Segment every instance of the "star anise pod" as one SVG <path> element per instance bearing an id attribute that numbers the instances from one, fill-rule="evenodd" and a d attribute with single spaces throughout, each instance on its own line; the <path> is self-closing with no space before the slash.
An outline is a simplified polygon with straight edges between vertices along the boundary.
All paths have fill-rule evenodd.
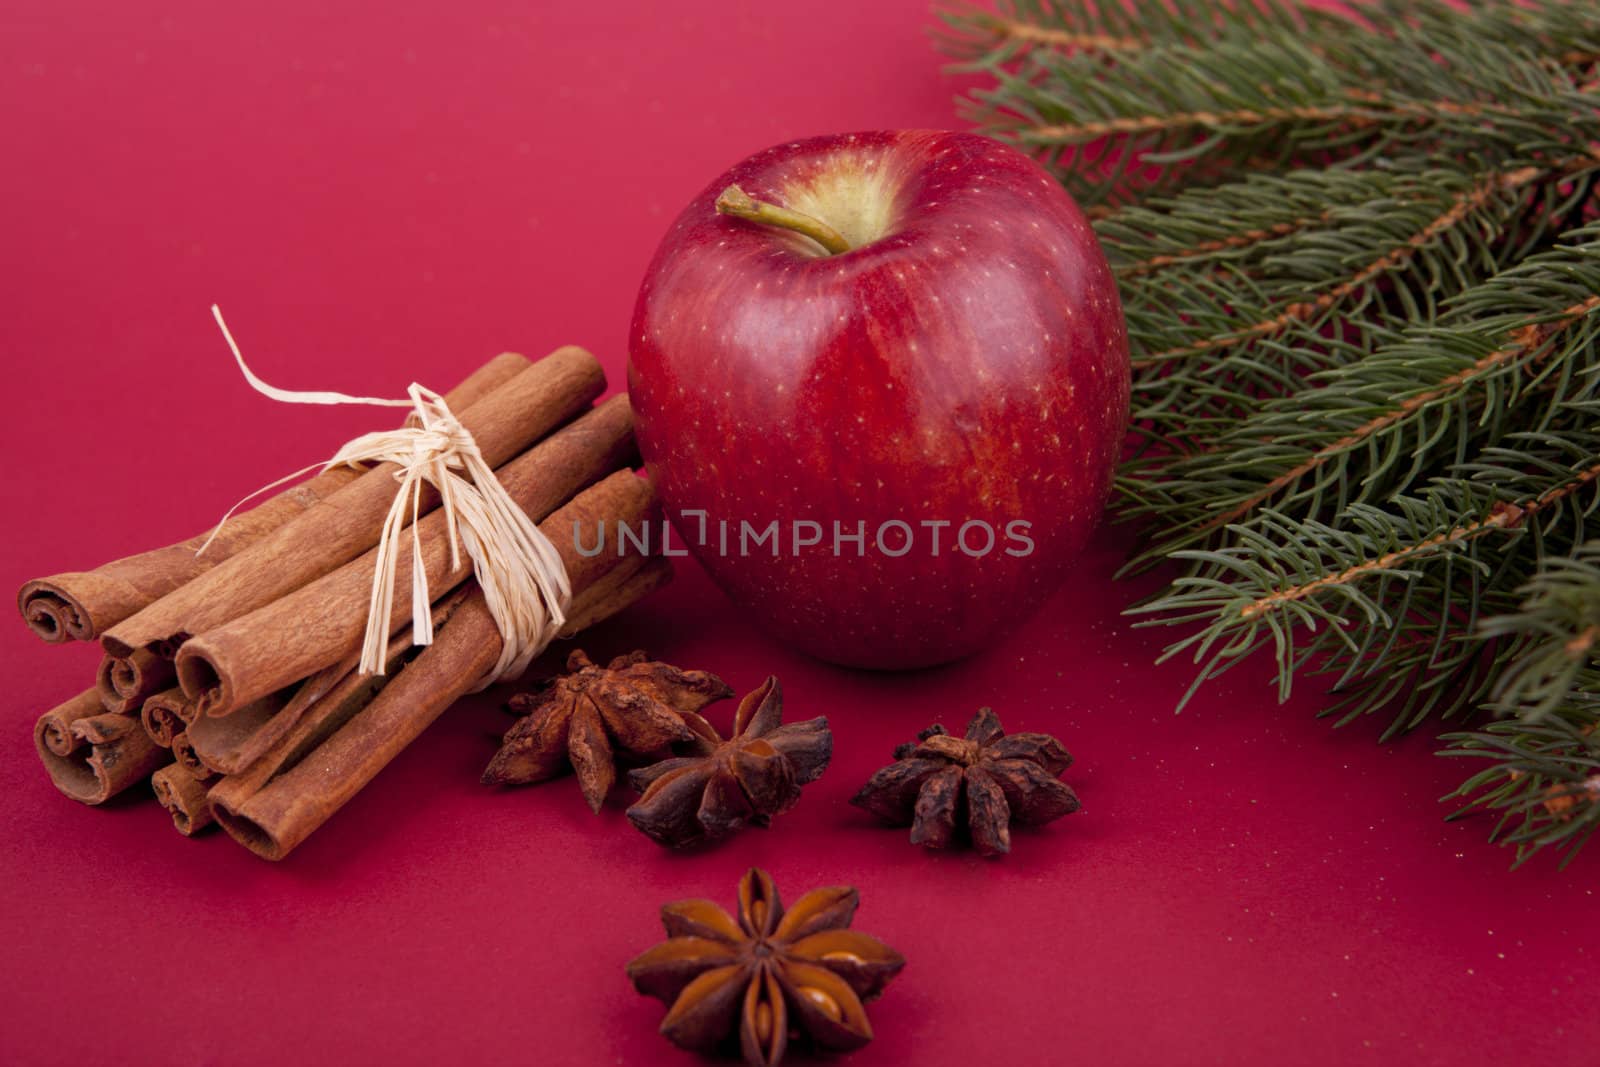
<path id="1" fill-rule="evenodd" d="M 846 1051 L 864 1046 L 874 1036 L 862 1003 L 880 995 L 906 962 L 896 951 L 871 936 L 847 929 L 859 904 L 859 893 L 851 887 L 821 888 L 806 894 L 786 913 L 772 878 L 754 867 L 740 880 L 738 921 L 711 901 L 695 899 L 668 904 L 661 911 L 668 939 L 629 962 L 626 972 L 638 991 L 670 1005 L 660 1032 L 682 1048 L 709 1053 L 730 1042 L 735 1029 L 745 1062 L 761 1067 L 780 1063 L 790 1039 L 804 1036 L 823 1050 Z"/>
<path id="2" fill-rule="evenodd" d="M 1040 825 L 1079 810 L 1078 797 L 1056 777 L 1070 765 L 1071 757 L 1054 737 L 1040 733 L 1005 734 L 995 713 L 988 707 L 979 710 L 959 740 L 937 724 L 919 733 L 917 742 L 901 745 L 895 749 L 896 762 L 877 771 L 850 802 L 895 825 L 912 825 L 911 842 L 943 849 L 956 839 L 958 826 L 965 825 L 975 848 L 988 856 L 1010 852 L 1010 822 Z"/>
<path id="3" fill-rule="evenodd" d="M 771 677 L 741 700 L 735 719 L 732 736 L 725 741 L 705 719 L 694 713 L 682 716 L 694 736 L 689 740 L 689 753 L 631 772 L 628 780 L 644 795 L 625 813 L 635 826 L 656 842 L 673 848 L 725 836 L 748 824 L 764 827 L 799 801 L 801 787 L 820 777 L 831 759 L 832 737 L 825 717 L 782 726 L 782 696 L 777 678 Z"/>
<path id="4" fill-rule="evenodd" d="M 566 674 L 547 680 L 538 690 L 511 698 L 510 710 L 525 716 L 508 731 L 481 779 L 487 785 L 529 784 L 554 778 L 572 766 L 589 807 L 597 813 L 615 781 L 618 752 L 652 759 L 668 752 L 672 743 L 697 736 L 685 717 L 702 722 L 697 712 L 712 702 L 732 696 L 734 691 L 718 677 L 705 671 L 685 671 L 668 664 L 649 660 L 641 650 L 614 659 L 602 669 L 578 649 L 569 655 Z"/>

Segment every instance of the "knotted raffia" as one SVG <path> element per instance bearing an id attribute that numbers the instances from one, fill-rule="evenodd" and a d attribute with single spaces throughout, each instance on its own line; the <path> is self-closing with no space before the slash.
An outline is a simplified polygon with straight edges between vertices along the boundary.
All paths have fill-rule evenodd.
<path id="1" fill-rule="evenodd" d="M 306 404 L 350 404 L 413 408 L 415 425 L 363 435 L 347 443 L 323 467 L 394 462 L 398 487 L 379 540 L 360 671 L 383 674 L 401 533 L 419 519 L 423 486 L 430 483 L 439 491 L 451 545 L 453 569 L 460 567 L 460 552 L 464 547 L 503 641 L 501 658 L 477 688 L 520 674 L 560 631 L 571 599 L 571 585 L 559 552 L 499 483 L 471 436 L 438 393 L 413 382 L 406 400 L 351 396 L 333 391 L 294 391 L 277 388 L 259 379 L 247 365 L 217 306 L 212 311 L 245 379 L 257 392 L 280 402 Z M 431 598 L 418 539 L 412 536 L 412 641 L 420 646 L 432 643 Z M 260 493 L 314 468 L 306 468 L 263 488 Z"/>

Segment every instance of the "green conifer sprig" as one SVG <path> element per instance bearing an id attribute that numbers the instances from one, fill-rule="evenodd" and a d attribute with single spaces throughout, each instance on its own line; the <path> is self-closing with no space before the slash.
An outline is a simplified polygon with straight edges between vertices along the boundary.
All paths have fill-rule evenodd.
<path id="1" fill-rule="evenodd" d="M 1450 300 L 1444 316 L 1408 329 L 1389 344 L 1298 381 L 1219 431 L 1211 451 L 1172 459 L 1145 480 L 1125 480 L 1130 515 L 1158 514 L 1162 524 L 1151 552 L 1160 555 L 1204 540 L 1219 527 L 1244 521 L 1265 504 L 1293 514 L 1337 513 L 1352 502 L 1380 500 L 1441 473 L 1445 464 L 1495 442 L 1518 427 L 1543 425 L 1566 400 L 1600 397 L 1600 374 L 1583 371 L 1580 365 L 1600 337 L 1600 229 L 1578 230 L 1587 239 L 1528 258 Z"/>
<path id="2" fill-rule="evenodd" d="M 1280 695 L 1298 678 L 1314 678 L 1332 694 L 1326 713 L 1341 722 L 1382 715 L 1387 737 L 1433 718 L 1465 722 L 1442 754 L 1487 761 L 1455 794 L 1465 811 L 1499 812 L 1494 837 L 1516 847 L 1519 862 L 1547 846 L 1573 851 L 1600 823 L 1600 297 L 1600 15 L 1590 4 L 1377 0 L 1350 17 L 1273 1 L 1175 0 L 1128 6 L 1079 0 L 1001 0 L 997 11 L 946 14 L 943 44 L 989 83 L 970 94 L 967 112 L 987 131 L 1034 151 L 1089 208 L 1122 290 L 1134 362 L 1135 435 L 1117 483 L 1116 512 L 1147 537 L 1128 565 L 1176 564 L 1176 578 L 1135 611 L 1144 625 L 1178 625 L 1184 633 L 1166 652 L 1194 659 L 1197 685 L 1258 652 L 1276 657 Z"/>
<path id="3" fill-rule="evenodd" d="M 1298 5 L 1277 0 L 1250 0 L 1225 13 L 1208 0 L 1179 0 L 1137 11 L 1125 5 L 1095 3 L 1090 0 L 1017 0 L 994 11 L 969 7 L 942 12 L 943 32 L 938 35 L 946 52 L 969 61 L 986 61 L 999 54 L 1009 61 L 1035 49 L 1121 54 L 1140 51 L 1158 44 L 1191 44 L 1231 37 L 1247 38 L 1262 26 L 1276 26 L 1295 31 L 1320 18 L 1317 12 L 1302 12 Z"/>
<path id="4" fill-rule="evenodd" d="M 1534 719 L 1556 710 L 1578 689 L 1592 652 L 1600 645 L 1600 539 L 1592 539 L 1579 546 L 1570 557 L 1546 558 L 1539 572 L 1520 590 L 1526 597 L 1515 612 L 1486 619 L 1479 630 L 1484 639 L 1517 640 L 1525 646 L 1515 662 L 1504 673 L 1494 699 L 1498 709 Z"/>
<path id="5" fill-rule="evenodd" d="M 1380 301 L 1395 306 L 1409 323 L 1436 319 L 1442 302 L 1516 261 L 1519 249 L 1510 238 L 1537 195 L 1535 167 L 1477 175 L 1434 169 L 1414 174 L 1335 172 L 1337 183 L 1301 171 L 1283 180 L 1245 182 L 1253 195 L 1268 197 L 1289 186 L 1288 206 L 1257 229 L 1177 243 L 1203 222 L 1182 216 L 1190 196 L 1167 201 L 1183 222 L 1175 234 L 1162 232 L 1160 210 L 1132 208 L 1100 224 L 1123 286 L 1136 371 L 1135 399 L 1138 431 L 1165 447 L 1178 437 L 1204 435 L 1209 425 L 1223 431 L 1259 409 L 1263 398 L 1291 393 L 1307 374 L 1352 363 L 1393 338 L 1393 317 L 1360 314 L 1365 306 Z M 1316 189 L 1368 195 L 1355 203 L 1302 204 Z M 1582 172 L 1600 169 L 1600 159 L 1586 159 Z"/>
<path id="6" fill-rule="evenodd" d="M 1279 692 L 1286 699 L 1301 668 L 1343 672 L 1346 684 L 1354 673 L 1392 676 L 1394 664 L 1372 654 L 1377 643 L 1391 646 L 1410 637 L 1443 640 L 1439 635 L 1485 641 L 1475 622 L 1492 587 L 1520 584 L 1526 557 L 1571 552 L 1581 541 L 1588 517 L 1600 504 L 1600 421 L 1583 428 L 1530 434 L 1509 448 L 1486 454 L 1476 477 L 1439 478 L 1417 495 L 1391 496 L 1380 505 L 1357 503 L 1340 510 L 1332 523 L 1265 510 L 1251 524 L 1230 526 L 1221 547 L 1175 551 L 1174 558 L 1192 564 L 1167 591 L 1132 609 L 1136 615 L 1158 615 L 1157 623 L 1196 625 L 1195 631 L 1172 645 L 1164 658 L 1188 652 L 1201 667 L 1195 687 L 1262 647 L 1272 647 L 1280 663 Z M 1600 408 L 1592 403 L 1585 409 L 1592 420 Z"/>
<path id="7" fill-rule="evenodd" d="M 1564 854 L 1565 863 L 1600 826 L 1600 734 L 1593 725 L 1600 716 L 1600 702 L 1593 696 L 1600 687 L 1600 675 L 1590 671 L 1562 708 L 1538 720 L 1509 718 L 1487 724 L 1481 731 L 1443 735 L 1453 745 L 1440 755 L 1484 759 L 1492 764 L 1469 778 L 1445 799 L 1466 801 L 1455 814 L 1455 818 L 1486 810 L 1501 813 L 1490 836 L 1516 849 L 1518 864 L 1547 847 Z"/>
<path id="8" fill-rule="evenodd" d="M 1491 766 L 1470 778 L 1450 796 L 1467 800 L 1459 815 L 1483 808 L 1503 813 L 1496 832 L 1525 858 L 1546 845 L 1565 849 L 1569 857 L 1600 825 L 1600 673 L 1594 666 L 1594 651 L 1600 643 L 1600 538 L 1581 544 L 1570 556 L 1549 558 L 1520 591 L 1526 597 L 1513 612 L 1484 620 L 1484 637 L 1517 644 L 1520 650 L 1492 695 L 1492 706 L 1506 716 L 1478 731 L 1447 734 L 1445 755 L 1491 760 Z"/>
<path id="9" fill-rule="evenodd" d="M 1209 3 L 1176 33 L 1165 32 L 1162 3 L 1147 3 L 1137 13 L 1155 23 L 1140 47 L 1108 50 L 1034 46 L 1018 51 L 1016 39 L 996 38 L 994 27 L 1045 19 L 1037 4 L 1031 15 L 946 17 L 959 53 L 995 83 L 968 96 L 964 116 L 995 134 L 1036 150 L 1084 204 L 1119 203 L 1136 196 L 1234 177 L 1242 170 L 1278 170 L 1297 165 L 1363 165 L 1400 152 L 1432 152 L 1452 158 L 1479 150 L 1535 162 L 1574 143 L 1574 120 L 1586 130 L 1598 121 L 1583 101 L 1597 41 L 1582 9 L 1521 20 L 1506 16 L 1507 4 L 1484 5 L 1494 17 L 1447 16 L 1445 5 L 1389 3 L 1362 9 L 1371 29 L 1325 13 Z M 1116 26 L 1088 30 L 1089 38 L 1120 36 Z M 1106 4 L 1098 22 L 1117 21 L 1116 5 Z M 1210 20 L 1227 28 L 1202 35 Z"/>

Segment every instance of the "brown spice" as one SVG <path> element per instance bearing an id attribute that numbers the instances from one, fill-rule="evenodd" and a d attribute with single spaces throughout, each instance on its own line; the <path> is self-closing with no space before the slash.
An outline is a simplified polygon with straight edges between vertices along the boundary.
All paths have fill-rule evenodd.
<path id="1" fill-rule="evenodd" d="M 781 1061 L 790 1040 L 800 1036 L 827 1051 L 847 1051 L 866 1045 L 874 1036 L 862 1003 L 880 995 L 906 962 L 898 952 L 871 936 L 848 929 L 860 901 L 853 887 L 821 888 L 805 894 L 786 913 L 772 878 L 754 867 L 740 880 L 738 920 L 709 900 L 684 900 L 662 907 L 662 920 L 669 939 L 630 961 L 626 973 L 638 991 L 670 1005 L 660 1033 L 682 1048 L 710 1053 L 733 1041 L 735 1018 L 742 1057 L 754 1067 L 769 1067 Z"/>
<path id="2" fill-rule="evenodd" d="M 171 815 L 175 827 L 184 837 L 192 836 L 213 824 L 215 820 L 207 796 L 207 785 L 174 762 L 157 770 L 151 777 L 152 788 L 158 801 Z"/>
<path id="3" fill-rule="evenodd" d="M 72 724 L 76 721 L 104 714 L 105 710 L 97 688 L 92 687 L 43 715 L 37 722 L 35 732 L 36 744 L 42 756 L 46 753 L 59 757 L 69 757 L 86 742 L 83 736 L 72 729 Z"/>
<path id="4" fill-rule="evenodd" d="M 146 778 L 161 765 L 169 762 L 172 756 L 149 738 L 137 716 L 100 712 L 100 696 L 93 687 L 42 716 L 35 727 L 35 744 L 39 755 L 54 784 L 66 795 L 85 804 L 98 805 Z"/>
<path id="5" fill-rule="evenodd" d="M 188 641 L 177 655 L 178 680 L 205 715 L 222 716 L 360 653 L 372 608 L 372 581 L 379 553 L 375 548 L 294 591 Z M 577 493 L 628 466 L 633 459 L 632 414 L 626 397 L 615 397 L 557 431 L 495 471 L 497 481 L 532 520 L 541 523 Z M 420 563 L 433 598 L 441 597 L 473 574 L 473 564 L 465 552 L 456 557 L 445 511 L 437 510 L 400 533 L 395 545 L 395 589 L 409 588 L 415 564 Z M 609 552 L 587 557 L 575 556 L 567 571 L 576 586 L 578 570 L 612 565 L 616 556 Z M 412 606 L 407 596 L 394 597 L 388 629 L 392 634 L 411 621 Z M 546 535 L 570 541 L 572 528 L 548 530 Z"/>
<path id="6" fill-rule="evenodd" d="M 308 510 L 360 476 L 360 470 L 342 467 L 330 469 L 280 492 L 248 510 L 235 514 L 214 538 L 206 531 L 180 543 L 115 560 L 89 572 L 67 572 L 27 582 L 18 593 L 18 607 L 30 628 L 44 641 L 90 640 L 267 535 L 297 515 Z M 452 410 L 464 410 L 528 367 L 527 359 L 508 352 L 486 363 L 445 396 Z M 210 540 L 203 555 L 196 551 Z"/>
<path id="7" fill-rule="evenodd" d="M 615 781 L 618 754 L 662 758 L 673 742 L 691 740 L 695 735 L 682 718 L 734 693 L 719 677 L 704 671 L 685 671 L 669 664 L 650 660 L 642 650 L 614 658 L 604 669 L 593 663 L 581 649 L 568 656 L 566 674 L 550 679 L 534 691 L 511 698 L 509 709 L 524 716 L 512 727 L 481 778 L 485 785 L 513 785 L 546 781 L 563 773 L 569 766 L 574 770 L 587 803 L 597 814 Z"/>
<path id="8" fill-rule="evenodd" d="M 100 635 L 106 653 L 122 659 L 147 646 L 171 650 L 181 643 L 274 602 L 366 553 L 380 538 L 395 492 L 395 463 L 373 465 L 335 493 Z M 576 415 L 604 390 L 604 373 L 592 354 L 567 346 L 536 362 L 458 414 L 488 464 L 497 469 Z M 415 514 L 431 512 L 440 501 L 436 490 L 421 494 Z"/>
<path id="9" fill-rule="evenodd" d="M 186 730 L 175 734 L 171 747 L 171 754 L 175 765 L 198 782 L 208 782 L 217 775 L 216 769 L 207 764 L 195 747 Z"/>
<path id="10" fill-rule="evenodd" d="M 955 738 L 937 723 L 918 734 L 918 742 L 899 746 L 895 751 L 896 762 L 877 771 L 850 802 L 894 825 L 912 825 L 911 842 L 931 848 L 945 848 L 957 840 L 959 827 L 965 827 L 976 850 L 989 856 L 1010 852 L 1010 822 L 1040 825 L 1078 810 L 1079 802 L 1073 791 L 1056 777 L 1071 764 L 1071 757 L 1054 737 L 1040 733 L 1005 734 L 992 708 L 982 708 L 971 720 L 963 738 Z"/>
<path id="11" fill-rule="evenodd" d="M 705 719 L 693 712 L 682 715 L 693 734 L 688 753 L 630 773 L 629 782 L 644 794 L 626 813 L 635 826 L 662 846 L 678 847 L 727 836 L 747 824 L 763 827 L 798 802 L 802 786 L 820 777 L 831 759 L 832 737 L 825 717 L 782 726 L 782 695 L 777 678 L 771 677 L 742 700 L 735 718 L 732 737 L 725 741 Z"/>
<path id="12" fill-rule="evenodd" d="M 170 748 L 175 736 L 185 730 L 194 717 L 194 704 L 185 697 L 180 688 L 175 687 L 151 696 L 145 700 L 140 713 L 141 723 L 153 741 L 162 748 Z"/>
<path id="13" fill-rule="evenodd" d="M 96 685 L 106 711 L 119 714 L 139 712 L 145 700 L 175 684 L 173 664 L 149 649 L 139 649 L 129 656 L 121 659 L 110 657 L 103 658 L 96 675 Z"/>
<path id="14" fill-rule="evenodd" d="M 283 771 L 232 810 L 213 802 L 223 829 L 258 855 L 273 860 L 281 859 L 326 821 L 496 663 L 503 643 L 481 591 L 473 581 L 464 600 L 428 645 L 353 716 L 294 765 Z M 614 528 L 617 522 L 637 524 L 655 507 L 651 483 L 623 470 L 583 492 L 547 520 L 547 531 L 596 528 L 601 519 Z M 564 537 L 557 541 L 573 583 L 575 612 L 589 588 L 616 560 L 609 552 L 582 560 Z"/>

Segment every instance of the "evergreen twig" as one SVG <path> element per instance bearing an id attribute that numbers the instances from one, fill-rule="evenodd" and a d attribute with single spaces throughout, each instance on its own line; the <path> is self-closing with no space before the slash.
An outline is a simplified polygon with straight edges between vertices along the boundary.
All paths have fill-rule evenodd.
<path id="1" fill-rule="evenodd" d="M 1600 14 L 1588 4 L 1375 0 L 1349 17 L 1271 0 L 1167 0 L 1128 7 L 1089 0 L 1002 0 L 997 11 L 946 13 L 943 46 L 990 81 L 967 98 L 967 113 L 987 131 L 1034 151 L 1089 208 L 1121 286 L 1134 360 L 1135 437 L 1117 483 L 1116 513 L 1147 537 L 1129 565 L 1177 564 L 1171 584 L 1135 610 L 1144 621 L 1188 629 L 1165 653 L 1193 657 L 1198 685 L 1257 651 L 1273 651 L 1281 697 L 1301 675 L 1325 679 L 1340 723 L 1375 713 L 1389 716 L 1385 737 L 1433 718 L 1479 720 L 1446 738 L 1445 755 L 1487 761 L 1452 797 L 1501 815 L 1493 836 L 1515 847 L 1519 863 L 1547 846 L 1570 855 L 1600 824 L 1600 544 L 1593 519 L 1600 505 Z"/>

